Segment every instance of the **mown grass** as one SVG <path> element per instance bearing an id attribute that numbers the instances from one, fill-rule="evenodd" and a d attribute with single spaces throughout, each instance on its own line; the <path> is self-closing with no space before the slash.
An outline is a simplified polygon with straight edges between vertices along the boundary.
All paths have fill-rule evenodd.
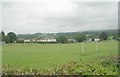
<path id="1" fill-rule="evenodd" d="M 84 43 L 85 50 L 84 55 L 82 55 L 81 50 L 81 43 L 77 43 L 61 44 L 13 44 L 3 45 L 2 48 L 2 64 L 5 65 L 10 65 L 10 69 L 15 69 L 28 67 L 41 69 L 45 68 L 49 68 L 56 67 L 57 64 L 61 65 L 64 64 L 69 63 L 71 61 L 80 61 L 82 63 L 89 63 L 91 61 L 96 62 L 94 63 L 100 62 L 95 58 L 99 58 L 111 55 L 117 55 L 118 53 L 118 42 L 116 41 L 103 41 L 98 43 L 98 51 L 96 52 L 96 42 Z"/>

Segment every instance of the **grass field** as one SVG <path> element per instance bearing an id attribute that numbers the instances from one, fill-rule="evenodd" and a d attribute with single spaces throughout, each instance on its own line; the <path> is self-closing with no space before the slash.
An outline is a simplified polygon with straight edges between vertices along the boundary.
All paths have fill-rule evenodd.
<path id="1" fill-rule="evenodd" d="M 29 67 L 46 68 L 50 68 L 56 66 L 56 64 L 63 64 L 67 63 L 71 61 L 74 61 L 81 60 L 81 62 L 87 62 L 95 59 L 96 58 L 102 57 L 110 55 L 116 55 L 118 52 L 118 42 L 116 41 L 106 41 L 102 42 L 99 42 L 98 45 L 98 50 L 96 53 L 96 44 L 95 42 L 85 43 L 84 42 L 85 53 L 83 56 L 81 53 L 81 43 L 77 43 L 61 44 L 15 44 L 3 45 L 2 48 L 3 49 L 2 54 L 2 59 L 3 65 L 5 64 L 9 64 L 11 66 L 11 70 L 13 68 L 20 68 Z M 95 62 L 98 60 L 93 61 Z"/>

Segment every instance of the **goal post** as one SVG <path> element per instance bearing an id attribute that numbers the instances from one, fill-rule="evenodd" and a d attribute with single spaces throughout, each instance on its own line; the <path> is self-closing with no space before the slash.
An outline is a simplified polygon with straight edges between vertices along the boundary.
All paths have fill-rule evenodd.
<path id="1" fill-rule="evenodd" d="M 82 56 L 84 53 L 84 42 L 82 42 Z"/>
<path id="2" fill-rule="evenodd" d="M 98 42 L 96 40 L 96 52 L 98 52 Z"/>

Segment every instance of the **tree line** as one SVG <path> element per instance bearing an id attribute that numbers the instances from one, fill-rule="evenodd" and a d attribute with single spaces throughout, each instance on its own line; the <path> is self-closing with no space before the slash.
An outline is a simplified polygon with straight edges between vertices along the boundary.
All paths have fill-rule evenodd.
<path id="1" fill-rule="evenodd" d="M 1 40 L 6 42 L 4 43 L 14 43 L 17 39 L 16 34 L 14 32 L 10 32 L 6 34 L 8 35 L 5 35 L 4 31 L 1 31 L 1 37 L 2 39 Z"/>
<path id="2" fill-rule="evenodd" d="M 78 42 L 82 42 L 88 40 L 87 38 L 91 39 L 91 41 L 95 41 L 95 37 L 91 36 L 93 35 L 86 36 L 86 34 L 81 33 L 77 33 L 73 35 L 72 38 L 73 39 L 75 39 L 77 43 Z M 68 37 L 66 36 L 59 36 L 58 38 L 57 36 L 57 41 L 63 43 L 67 43 L 68 41 L 67 42 Z M 103 40 L 107 40 L 108 38 L 108 34 L 104 32 L 102 32 L 99 36 L 98 38 L 102 41 Z"/>
<path id="3" fill-rule="evenodd" d="M 94 41 L 95 37 L 93 35 L 89 35 L 87 36 L 86 34 L 82 33 L 76 33 L 72 34 L 72 33 L 67 36 L 63 33 L 65 35 L 58 35 L 60 36 L 56 35 L 56 37 L 54 37 L 57 41 L 59 43 L 68 43 L 68 39 L 73 39 L 77 42 L 80 42 L 88 40 L 88 38 L 93 39 L 90 41 Z M 0 36 L 3 38 L 1 40 L 6 42 L 4 43 L 13 43 L 18 42 L 18 40 L 17 36 L 14 32 L 10 32 L 5 35 L 4 31 L 1 31 Z M 101 40 L 107 40 L 109 36 L 106 32 L 102 32 L 101 35 L 100 33 L 98 38 Z M 119 38 L 117 36 L 113 36 L 113 39 Z M 30 39 L 30 38 L 29 37 L 29 39 Z"/>

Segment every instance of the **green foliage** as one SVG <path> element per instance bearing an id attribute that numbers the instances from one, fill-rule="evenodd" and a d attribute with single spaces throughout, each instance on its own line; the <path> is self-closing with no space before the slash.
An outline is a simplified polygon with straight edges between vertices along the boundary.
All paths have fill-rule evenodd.
<path id="1" fill-rule="evenodd" d="M 17 38 L 15 33 L 11 32 L 10 31 L 7 35 L 7 38 L 9 38 L 9 42 L 12 43 L 14 43 L 15 42 Z"/>
<path id="2" fill-rule="evenodd" d="M 23 69 L 19 69 L 15 70 L 17 69 L 12 70 L 8 67 L 11 67 L 8 65 L 4 65 L 3 68 L 3 75 L 118 75 L 118 67 L 120 67 L 120 65 L 118 65 L 116 59 L 117 59 L 117 55 L 116 57 L 110 56 L 107 57 L 99 59 L 96 60 L 100 61 L 96 63 L 92 61 L 90 62 L 85 63 L 81 63 L 77 61 L 72 61 L 66 64 L 60 65 L 56 65 L 58 66 L 50 69 L 43 69 L 45 70 L 41 69 L 33 68 L 28 68 L 28 67 Z"/>
<path id="3" fill-rule="evenodd" d="M 100 39 L 103 40 L 107 40 L 108 38 L 108 34 L 104 32 L 102 32 L 99 36 Z"/>
<path id="4" fill-rule="evenodd" d="M 4 39 L 6 43 L 10 43 L 10 39 L 9 36 L 5 36 Z"/>
<path id="5" fill-rule="evenodd" d="M 115 29 L 111 30 L 104 30 L 96 31 L 92 31 L 78 32 L 70 32 L 56 33 L 42 33 L 28 34 L 17 34 L 17 38 L 23 38 L 27 39 L 40 38 L 56 38 L 62 36 L 66 36 L 68 38 L 74 38 L 76 34 L 81 34 L 88 35 L 87 39 L 95 38 L 99 38 L 99 34 L 100 36 L 101 32 L 104 32 L 108 34 L 108 36 L 117 36 L 118 34 L 118 30 L 117 29 L 113 30 Z"/>
<path id="6" fill-rule="evenodd" d="M 81 34 L 79 33 L 75 35 L 74 38 L 77 42 L 81 42 L 85 40 L 86 40 L 86 38 L 85 34 Z"/>
<path id="7" fill-rule="evenodd" d="M 16 43 L 24 43 L 24 40 L 16 40 Z"/>
<path id="8" fill-rule="evenodd" d="M 57 37 L 56 41 L 57 39 L 57 42 L 63 43 L 67 43 L 67 37 L 65 36 L 59 36 L 61 37 Z"/>
<path id="9" fill-rule="evenodd" d="M 7 43 L 12 43 L 16 41 L 17 39 L 16 34 L 12 32 L 9 32 L 6 36 L 4 32 L 5 31 L 1 31 L 0 35 L 0 39 L 1 41 L 5 41 Z"/>
<path id="10" fill-rule="evenodd" d="M 96 63 L 91 61 L 89 64 L 89 62 L 84 64 L 82 63 L 75 62 L 73 61 L 69 63 L 58 67 L 54 69 L 52 74 L 55 75 L 53 74 L 58 75 L 117 75 L 118 73 L 118 68 L 116 59 L 118 58 L 112 58 L 114 57 L 108 58 L 106 56 L 105 60 L 104 58 L 100 59 L 96 59 L 100 62 Z"/>
<path id="11" fill-rule="evenodd" d="M 64 64 L 72 60 L 72 61 L 81 59 L 82 62 L 87 62 L 92 60 L 97 57 L 102 57 L 110 55 L 118 54 L 118 42 L 116 41 L 101 41 L 103 42 L 98 42 L 98 52 L 96 52 L 96 47 L 95 49 L 96 43 L 94 42 L 84 43 L 84 45 L 85 51 L 83 56 L 82 53 L 82 44 L 80 43 L 75 43 L 59 44 L 61 43 L 55 44 L 41 44 L 27 43 L 11 44 L 7 44 L 2 46 L 2 63 L 5 64 L 9 64 L 11 67 L 11 69 L 15 68 L 18 69 L 16 68 L 28 67 L 35 68 L 33 67 L 40 68 L 46 68 L 55 67 L 55 64 Z M 97 61 L 96 59 L 95 62 Z"/>
<path id="12" fill-rule="evenodd" d="M 6 37 L 4 31 L 1 31 L 1 35 L 2 41 L 6 41 L 5 40 Z"/>
<path id="13" fill-rule="evenodd" d="M 10 38 L 9 37 L 5 35 L 4 31 L 1 31 L 0 36 L 0 40 L 2 41 L 6 41 L 4 42 L 9 43 L 10 42 Z"/>
<path id="14" fill-rule="evenodd" d="M 113 36 L 113 39 L 118 40 L 119 37 L 120 39 L 120 36 L 116 35 L 118 36 Z"/>
<path id="15" fill-rule="evenodd" d="M 0 41 L 2 41 L 2 36 L 0 32 Z"/>

